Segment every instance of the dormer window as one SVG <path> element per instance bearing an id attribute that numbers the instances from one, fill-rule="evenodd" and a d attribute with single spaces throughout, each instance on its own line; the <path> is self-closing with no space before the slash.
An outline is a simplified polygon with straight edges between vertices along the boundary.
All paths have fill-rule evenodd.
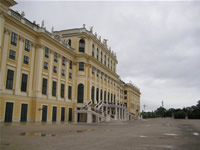
<path id="1" fill-rule="evenodd" d="M 79 42 L 79 52 L 85 52 L 85 42 L 82 38 Z"/>

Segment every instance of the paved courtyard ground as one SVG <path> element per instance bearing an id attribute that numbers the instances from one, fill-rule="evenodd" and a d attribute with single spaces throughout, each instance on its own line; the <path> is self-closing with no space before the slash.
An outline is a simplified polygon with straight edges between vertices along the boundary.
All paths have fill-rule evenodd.
<path id="1" fill-rule="evenodd" d="M 16 123 L 8 124 L 0 123 L 0 150 L 200 150 L 200 120 L 184 120 L 162 119 L 149 119 L 147 120 L 137 120 L 125 122 L 99 123 L 101 124 L 78 124 L 58 123 L 54 124 L 50 123 L 43 124 L 39 123 L 30 123 L 24 124 Z"/>

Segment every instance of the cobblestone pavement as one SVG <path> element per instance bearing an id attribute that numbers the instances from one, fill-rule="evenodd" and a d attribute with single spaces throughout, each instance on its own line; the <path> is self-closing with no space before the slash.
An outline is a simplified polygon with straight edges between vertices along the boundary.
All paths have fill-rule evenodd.
<path id="1" fill-rule="evenodd" d="M 0 123 L 0 150 L 200 150 L 200 120 L 184 120 L 162 119 L 149 119 L 147 120 L 137 120 L 125 122 L 99 123 L 101 124 L 79 124 L 57 123 L 54 124 L 50 123 L 43 124 L 41 123 L 29 123 L 25 124 L 15 123 L 10 124 Z"/>

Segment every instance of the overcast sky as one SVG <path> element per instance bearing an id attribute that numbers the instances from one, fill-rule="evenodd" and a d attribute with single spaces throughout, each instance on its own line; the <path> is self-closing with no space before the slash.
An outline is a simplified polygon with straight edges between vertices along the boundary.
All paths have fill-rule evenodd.
<path id="1" fill-rule="evenodd" d="M 147 105 L 145 110 L 154 110 L 160 106 L 163 99 L 165 108 L 180 108 L 193 105 L 196 105 L 197 100 L 200 100 L 200 2 L 196 1 L 182 1 L 174 2 L 170 1 L 166 2 L 160 1 L 145 1 L 119 2 L 111 1 L 91 2 L 49 1 L 21 1 L 17 0 L 18 4 L 13 9 L 21 13 L 23 10 L 25 13 L 25 17 L 32 21 L 35 20 L 39 25 L 44 18 L 46 28 L 50 31 L 53 25 L 55 30 L 59 30 L 82 27 L 82 24 L 86 24 L 86 28 L 93 26 L 95 32 L 103 38 L 108 39 L 108 44 L 117 54 L 118 61 L 117 72 L 125 82 L 131 81 L 139 87 L 141 91 L 141 107 L 143 110 L 143 104 Z"/>

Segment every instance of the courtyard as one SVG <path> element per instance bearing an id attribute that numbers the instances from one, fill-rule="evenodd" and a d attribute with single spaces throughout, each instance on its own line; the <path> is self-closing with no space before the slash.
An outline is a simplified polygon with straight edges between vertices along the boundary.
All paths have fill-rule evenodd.
<path id="1" fill-rule="evenodd" d="M 117 122 L 93 124 L 77 123 L 78 124 L 70 123 L 27 123 L 23 124 L 19 123 L 13 123 L 9 124 L 1 123 L 0 126 L 0 149 L 3 150 L 72 150 L 200 150 L 200 120 L 176 120 L 168 118 L 166 119 L 159 118 L 161 119 L 156 119 L 138 120 L 123 122 Z"/>

